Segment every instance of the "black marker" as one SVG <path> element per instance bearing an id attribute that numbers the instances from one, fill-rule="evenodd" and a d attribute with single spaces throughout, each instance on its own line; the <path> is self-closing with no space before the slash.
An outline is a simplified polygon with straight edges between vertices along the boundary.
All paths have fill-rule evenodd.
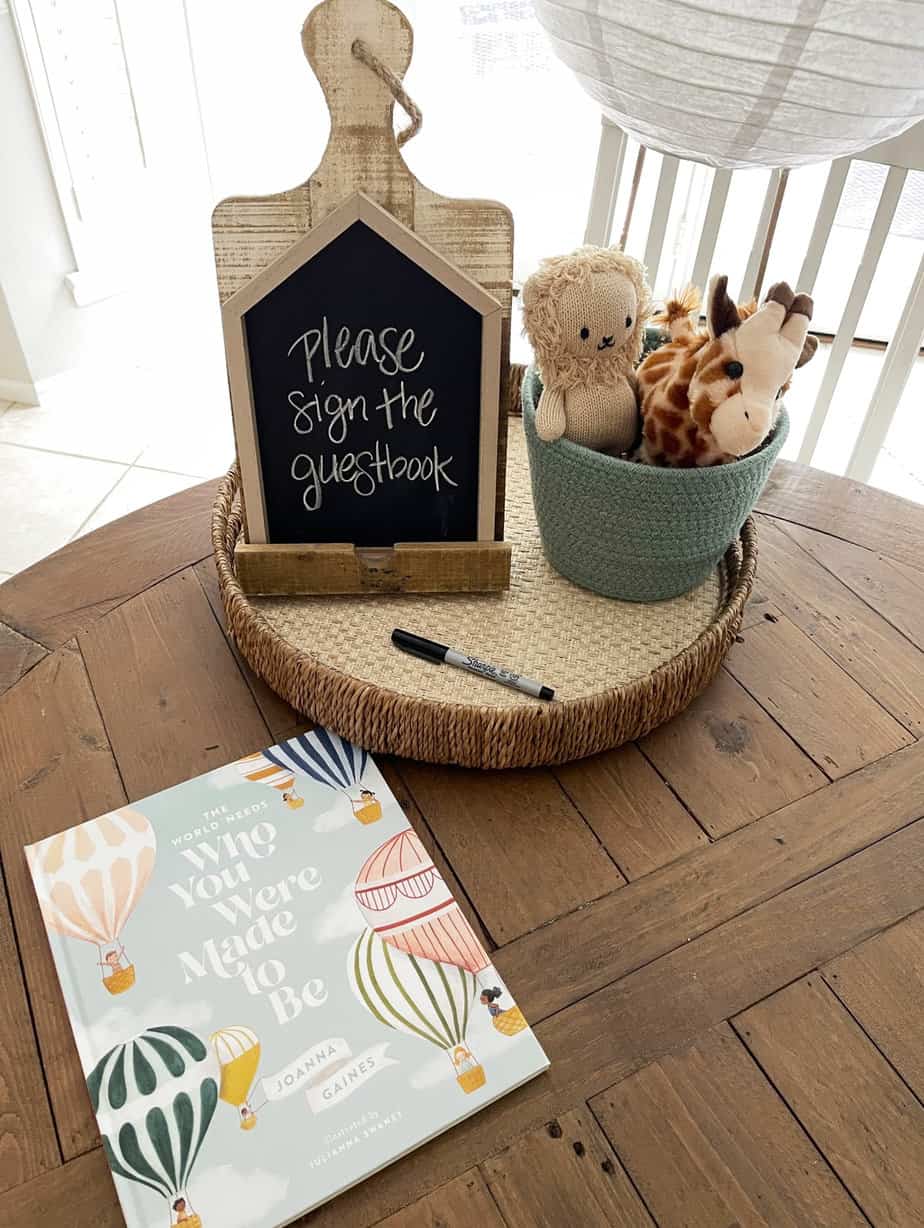
<path id="1" fill-rule="evenodd" d="M 435 663 L 448 663 L 543 700 L 553 700 L 555 693 L 553 689 L 509 670 L 488 663 L 439 643 L 397 628 L 392 631 L 391 641 L 403 651 Z"/>

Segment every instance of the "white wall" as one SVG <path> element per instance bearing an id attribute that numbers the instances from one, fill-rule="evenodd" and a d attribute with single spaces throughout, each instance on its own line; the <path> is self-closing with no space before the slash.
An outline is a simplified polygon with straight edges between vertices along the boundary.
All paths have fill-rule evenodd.
<path id="1" fill-rule="evenodd" d="M 0 291 L 5 299 L 6 311 L 0 311 L 0 380 L 36 384 L 104 352 L 119 314 L 118 299 L 78 309 L 63 278 L 76 266 L 62 215 L 13 18 L 8 6 L 0 0 Z"/>
<path id="2" fill-rule="evenodd" d="M 35 390 L 32 379 L 2 288 L 0 288 L 0 401 L 29 401 L 35 398 Z"/>

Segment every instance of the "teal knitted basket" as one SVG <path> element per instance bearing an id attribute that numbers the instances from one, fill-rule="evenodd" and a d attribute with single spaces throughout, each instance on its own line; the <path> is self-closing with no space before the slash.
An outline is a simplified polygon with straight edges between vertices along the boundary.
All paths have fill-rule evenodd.
<path id="1" fill-rule="evenodd" d="M 722 558 L 755 505 L 788 434 L 789 420 L 784 408 L 773 432 L 760 451 L 730 464 L 688 469 L 657 468 L 609 456 L 563 439 L 550 443 L 539 440 L 534 419 L 542 385 L 535 366 L 529 367 L 522 383 L 522 404 L 535 509 L 545 554 L 557 571 L 575 583 L 603 595 L 638 602 L 661 600 L 683 594 L 704 582 Z"/>

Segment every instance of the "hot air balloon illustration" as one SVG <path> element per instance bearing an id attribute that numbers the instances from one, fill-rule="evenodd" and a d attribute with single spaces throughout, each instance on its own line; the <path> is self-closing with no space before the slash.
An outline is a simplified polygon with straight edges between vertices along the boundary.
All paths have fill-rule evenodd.
<path id="1" fill-rule="evenodd" d="M 256 1124 L 257 1117 L 249 1098 L 255 1079 L 260 1060 L 261 1049 L 259 1039 L 251 1029 L 240 1024 L 218 1029 L 209 1038 L 221 1071 L 219 1091 L 219 1099 L 238 1108 L 241 1130 L 252 1130 Z"/>
<path id="2" fill-rule="evenodd" d="M 477 976 L 490 966 L 490 959 L 416 833 L 410 827 L 392 837 L 377 848 L 364 863 L 355 882 L 355 898 L 365 921 L 374 932 L 393 947 L 421 958 L 454 965 Z M 496 1029 L 506 1035 L 514 1035 L 526 1027 L 526 1020 L 516 1005 L 491 1015 Z"/>
<path id="3" fill-rule="evenodd" d="M 490 959 L 416 833 L 409 828 L 396 834 L 377 848 L 367 859 L 360 870 L 355 883 L 355 898 L 365 920 L 372 930 L 392 946 L 413 955 L 454 965 L 476 974 L 489 966 Z"/>
<path id="4" fill-rule="evenodd" d="M 135 983 L 135 966 L 128 961 L 120 933 L 145 889 L 154 865 L 156 849 L 155 833 L 147 818 L 135 809 L 124 807 L 37 843 L 27 850 L 42 914 L 47 926 L 56 932 L 97 945 L 104 987 L 112 994 L 121 994 Z"/>
<path id="5" fill-rule="evenodd" d="M 468 1047 L 466 1037 L 476 986 L 475 975 L 461 967 L 441 964 L 395 950 L 368 928 L 360 935 L 349 953 L 348 968 L 352 992 L 371 1015 L 386 1026 L 434 1045 L 446 1053 L 460 1087 L 467 1094 L 485 1085 L 485 1072 Z"/>
<path id="6" fill-rule="evenodd" d="M 154 1026 L 109 1051 L 86 1078 L 93 1109 L 99 1117 L 105 1153 L 114 1174 L 149 1188 L 167 1201 L 171 1224 L 180 1223 L 186 1228 L 202 1228 L 202 1221 L 194 1211 L 188 1191 L 190 1175 L 211 1122 L 218 1099 L 215 1058 L 199 1037 L 180 1026 Z"/>
<path id="7" fill-rule="evenodd" d="M 265 751 L 264 756 L 281 769 L 303 775 L 345 795 L 349 800 L 356 818 L 361 824 L 369 824 L 381 818 L 382 808 L 373 791 L 360 784 L 368 761 L 368 753 L 340 736 L 319 728 L 307 734 L 301 734 Z"/>
<path id="8" fill-rule="evenodd" d="M 304 805 L 304 799 L 299 796 L 295 788 L 293 772 L 271 761 L 260 751 L 238 760 L 235 765 L 243 777 L 253 783 L 263 784 L 276 790 L 281 794 L 282 799 L 290 809 L 298 809 Z"/>

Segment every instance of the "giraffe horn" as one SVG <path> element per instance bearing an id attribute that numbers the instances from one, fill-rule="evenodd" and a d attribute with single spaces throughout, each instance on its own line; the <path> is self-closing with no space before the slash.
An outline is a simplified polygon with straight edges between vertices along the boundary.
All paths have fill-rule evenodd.
<path id="1" fill-rule="evenodd" d="M 736 305 L 727 292 L 728 276 L 723 274 L 714 276 L 710 281 L 707 302 L 707 321 L 710 335 L 715 338 L 730 330 L 739 327 L 741 320 Z"/>

